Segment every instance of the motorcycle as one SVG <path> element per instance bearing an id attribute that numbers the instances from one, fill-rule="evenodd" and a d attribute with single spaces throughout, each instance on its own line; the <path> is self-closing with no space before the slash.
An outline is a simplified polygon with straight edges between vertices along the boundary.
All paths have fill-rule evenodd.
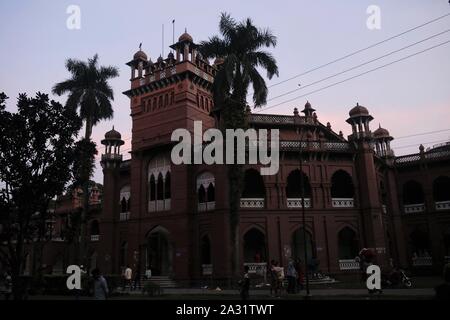
<path id="1" fill-rule="evenodd" d="M 392 272 L 386 277 L 384 278 L 384 282 L 382 278 L 382 283 L 383 287 L 397 287 L 402 286 L 406 288 L 411 288 L 412 286 L 412 280 L 406 274 L 404 270 L 400 269 L 399 269 Z"/>

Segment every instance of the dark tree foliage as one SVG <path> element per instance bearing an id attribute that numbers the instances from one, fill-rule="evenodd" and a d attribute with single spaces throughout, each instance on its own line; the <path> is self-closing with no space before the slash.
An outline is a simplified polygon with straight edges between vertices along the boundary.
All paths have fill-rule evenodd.
<path id="1" fill-rule="evenodd" d="M 13 283 L 13 294 L 16 299 L 20 299 L 23 295 L 24 288 L 20 284 L 20 276 L 23 272 L 25 261 L 26 248 L 47 233 L 44 222 L 49 218 L 49 202 L 63 192 L 66 186 L 73 178 L 72 169 L 76 153 L 75 139 L 81 127 L 81 120 L 73 109 L 65 108 L 59 103 L 49 99 L 48 95 L 38 92 L 34 98 L 30 98 L 25 94 L 19 95 L 16 113 L 6 111 L 5 105 L 6 95 L 1 92 L 0 97 L 0 211 L 1 237 L 3 244 L 0 248 L 0 258 L 3 264 L 10 267 Z"/>

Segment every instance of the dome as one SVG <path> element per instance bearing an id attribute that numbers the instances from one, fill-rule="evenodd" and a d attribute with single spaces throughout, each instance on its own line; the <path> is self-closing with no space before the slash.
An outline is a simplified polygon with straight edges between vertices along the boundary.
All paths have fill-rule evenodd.
<path id="1" fill-rule="evenodd" d="M 141 50 L 140 50 L 136 52 L 133 57 L 134 60 L 142 59 L 143 60 L 147 60 L 147 55 Z"/>
<path id="2" fill-rule="evenodd" d="M 386 137 L 390 137 L 389 131 L 388 130 L 383 128 L 379 125 L 379 128 L 374 131 L 374 136 L 377 138 Z"/>
<path id="3" fill-rule="evenodd" d="M 181 42 L 187 41 L 189 42 L 193 42 L 193 39 L 191 35 L 186 32 L 185 32 L 179 37 L 178 41 Z"/>
<path id="4" fill-rule="evenodd" d="M 360 106 L 357 102 L 357 105 L 353 108 L 351 109 L 349 113 L 350 117 L 358 116 L 362 115 L 367 116 L 369 115 L 369 113 L 368 109 L 362 106 Z"/>
<path id="5" fill-rule="evenodd" d="M 159 56 L 157 60 L 158 63 L 162 63 L 164 61 L 162 57 L 163 56 Z"/>
<path id="6" fill-rule="evenodd" d="M 119 140 L 121 139 L 121 135 L 118 131 L 114 130 L 114 126 L 113 129 L 105 134 L 105 139 L 108 140 Z"/>

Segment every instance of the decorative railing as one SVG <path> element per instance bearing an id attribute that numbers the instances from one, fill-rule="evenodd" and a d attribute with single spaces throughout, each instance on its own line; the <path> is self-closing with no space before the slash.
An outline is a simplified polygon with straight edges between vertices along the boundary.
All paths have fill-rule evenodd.
<path id="1" fill-rule="evenodd" d="M 213 274 L 213 265 L 211 264 L 202 264 L 202 275 L 205 276 L 209 276 Z"/>
<path id="2" fill-rule="evenodd" d="M 100 240 L 100 235 L 91 235 L 91 241 L 94 241 L 95 242 Z"/>
<path id="3" fill-rule="evenodd" d="M 130 216 L 130 212 L 121 212 L 120 215 L 120 221 L 125 221 L 129 220 Z"/>
<path id="4" fill-rule="evenodd" d="M 332 206 L 338 208 L 349 208 L 354 207 L 354 199 L 352 198 L 332 198 Z"/>
<path id="5" fill-rule="evenodd" d="M 198 211 L 201 212 L 210 211 L 215 210 L 215 201 L 210 202 L 198 203 Z"/>
<path id="6" fill-rule="evenodd" d="M 302 206 L 302 199 L 300 198 L 287 198 L 287 207 L 290 208 L 301 208 Z M 305 208 L 310 208 L 311 206 L 311 199 L 309 198 L 304 198 L 304 202 Z"/>
<path id="7" fill-rule="evenodd" d="M 294 124 L 294 116 L 278 115 L 256 114 L 251 114 L 249 115 L 248 116 L 248 122 L 253 123 L 274 124 Z M 300 122 L 306 123 L 306 119 L 304 117 L 300 117 Z"/>
<path id="8" fill-rule="evenodd" d="M 252 274 L 256 274 L 262 276 L 266 276 L 267 268 L 267 263 L 263 262 L 261 263 L 244 263 L 244 266 L 248 266 L 249 268 L 249 273 Z"/>
<path id="9" fill-rule="evenodd" d="M 341 151 L 350 151 L 351 149 L 350 145 L 346 142 L 327 142 L 311 141 L 307 142 L 305 141 L 291 140 L 284 140 L 280 142 L 280 150 L 289 150 L 298 151 L 301 147 L 301 149 L 314 150 Z"/>
<path id="10" fill-rule="evenodd" d="M 440 202 L 435 202 L 436 211 L 437 210 L 449 210 L 450 208 L 450 201 L 442 201 Z"/>
<path id="11" fill-rule="evenodd" d="M 418 204 L 404 205 L 404 213 L 407 214 L 417 213 L 425 211 L 425 204 L 421 203 L 423 204 Z"/>
<path id="12" fill-rule="evenodd" d="M 103 161 L 108 160 L 116 160 L 120 161 L 122 160 L 122 156 L 121 154 L 117 154 L 109 153 L 107 154 L 102 154 L 102 159 Z"/>
<path id="13" fill-rule="evenodd" d="M 339 269 L 342 270 L 359 270 L 360 268 L 359 262 L 354 259 L 343 259 L 339 260 Z"/>
<path id="14" fill-rule="evenodd" d="M 148 211 L 150 212 L 161 211 L 165 211 L 170 210 L 171 206 L 171 199 L 167 199 L 163 200 L 149 201 L 148 206 Z"/>
<path id="15" fill-rule="evenodd" d="M 431 160 L 443 158 L 450 157 L 450 149 L 437 149 L 435 150 L 431 150 L 423 153 L 423 158 L 426 160 Z M 403 164 L 416 162 L 421 160 L 421 153 L 416 153 L 418 154 L 414 154 L 397 157 L 395 161 L 396 164 Z"/>
<path id="16" fill-rule="evenodd" d="M 407 155 L 398 157 L 395 159 L 395 163 L 398 164 L 413 162 L 421 160 L 420 159 L 420 155 L 418 154 L 414 154 L 412 155 Z"/>
<path id="17" fill-rule="evenodd" d="M 264 208 L 265 203 L 265 199 L 263 198 L 241 198 L 240 203 L 240 207 L 243 208 Z"/>
<path id="18" fill-rule="evenodd" d="M 416 267 L 425 266 L 432 266 L 433 264 L 433 260 L 431 256 L 426 256 L 422 257 L 413 257 L 412 260 L 412 265 Z"/>

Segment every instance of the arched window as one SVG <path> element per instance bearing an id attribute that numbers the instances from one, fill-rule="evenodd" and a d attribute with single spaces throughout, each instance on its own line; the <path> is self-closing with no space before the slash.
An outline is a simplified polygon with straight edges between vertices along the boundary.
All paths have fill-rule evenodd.
<path id="1" fill-rule="evenodd" d="M 210 183 L 207 189 L 207 200 L 208 202 L 212 202 L 215 201 L 215 188 L 213 183 Z"/>
<path id="2" fill-rule="evenodd" d="M 206 199 L 206 195 L 205 188 L 201 185 L 198 190 L 198 201 L 199 203 L 203 203 L 207 202 Z"/>
<path id="3" fill-rule="evenodd" d="M 130 191 L 130 187 L 131 186 L 127 185 L 123 187 L 122 187 L 120 191 L 120 201 L 121 213 L 128 212 L 130 211 L 129 208 Z"/>
<path id="4" fill-rule="evenodd" d="M 354 194 L 354 188 L 351 176 L 347 172 L 343 170 L 337 170 L 333 175 L 331 181 L 332 185 L 331 190 L 331 194 L 332 198 L 353 198 Z"/>
<path id="5" fill-rule="evenodd" d="M 406 182 L 403 187 L 403 201 L 404 205 L 423 204 L 424 202 L 424 195 L 423 190 L 421 184 L 416 181 L 411 180 L 407 182 Z"/>
<path id="6" fill-rule="evenodd" d="M 91 223 L 91 235 L 98 235 L 100 234 L 99 223 L 97 220 L 93 220 Z"/>
<path id="7" fill-rule="evenodd" d="M 201 264 L 211 264 L 211 249 L 210 240 L 208 236 L 206 235 L 202 237 L 201 242 Z"/>
<path id="8" fill-rule="evenodd" d="M 154 175 L 152 174 L 150 178 L 149 187 L 150 192 L 149 197 L 150 201 L 155 201 L 156 199 L 156 183 Z"/>
<path id="9" fill-rule="evenodd" d="M 256 262 L 258 263 L 266 261 L 266 245 L 265 236 L 259 229 L 253 228 L 246 232 L 243 238 L 244 254 L 244 262 Z"/>
<path id="10" fill-rule="evenodd" d="M 171 197 L 171 177 L 170 172 L 168 172 L 166 173 L 165 182 L 164 192 L 165 192 L 164 198 L 166 199 L 170 199 Z"/>
<path id="11" fill-rule="evenodd" d="M 240 206 L 244 208 L 248 207 L 253 208 L 263 208 L 265 200 L 265 187 L 263 179 L 259 172 L 253 169 L 250 169 L 245 172 L 244 182 L 244 186 L 242 194 Z"/>
<path id="12" fill-rule="evenodd" d="M 150 162 L 148 168 L 149 194 L 149 198 L 148 209 L 150 212 L 157 211 L 170 210 L 171 187 L 170 164 L 170 157 L 166 154 L 162 154 L 153 158 Z"/>
<path id="13" fill-rule="evenodd" d="M 287 205 L 289 208 L 296 207 L 301 207 L 302 187 L 303 185 L 303 194 L 305 203 L 305 207 L 311 207 L 311 188 L 308 177 L 303 173 L 300 172 L 300 170 L 293 170 L 289 175 L 287 179 L 286 193 L 287 201 Z"/>
<path id="14" fill-rule="evenodd" d="M 163 175 L 160 173 L 159 173 L 157 181 L 157 200 L 163 200 L 164 198 L 164 186 Z"/>
<path id="15" fill-rule="evenodd" d="M 200 106 L 203 110 L 204 108 L 204 100 L 203 96 L 201 96 L 200 101 Z"/>
<path id="16" fill-rule="evenodd" d="M 242 195 L 242 198 L 265 198 L 265 187 L 263 179 L 259 172 L 253 169 L 250 169 L 245 172 L 244 183 L 244 187 Z"/>
<path id="17" fill-rule="evenodd" d="M 435 202 L 439 202 L 450 201 L 450 177 L 445 176 L 441 176 L 437 178 L 436 178 L 433 183 L 433 194 L 434 200 Z"/>
<path id="18" fill-rule="evenodd" d="M 128 212 L 127 209 L 127 201 L 124 196 L 123 198 L 122 196 L 121 205 L 121 210 L 122 214 L 124 212 Z"/>
<path id="19" fill-rule="evenodd" d="M 197 177 L 197 183 L 198 205 L 198 211 L 206 211 L 215 209 L 215 179 L 213 175 L 209 172 L 204 172 Z"/>
<path id="20" fill-rule="evenodd" d="M 355 231 L 348 227 L 344 227 L 338 234 L 339 259 L 353 259 L 358 256 L 359 249 L 359 245 L 357 237 Z"/>

